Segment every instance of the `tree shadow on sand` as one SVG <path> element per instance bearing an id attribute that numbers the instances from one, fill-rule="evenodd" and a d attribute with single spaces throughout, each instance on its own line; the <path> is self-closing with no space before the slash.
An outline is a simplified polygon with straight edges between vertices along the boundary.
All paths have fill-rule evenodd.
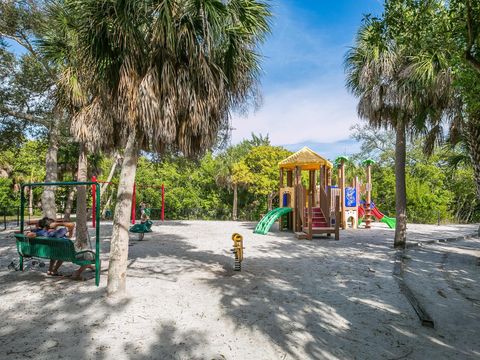
<path id="1" fill-rule="evenodd" d="M 162 277 L 179 276 L 182 272 L 201 270 L 211 273 L 201 281 L 222 293 L 220 301 L 225 315 L 233 320 L 239 329 L 246 328 L 264 333 L 280 352 L 293 358 L 349 358 L 362 357 L 366 348 L 378 358 L 424 358 L 425 348 L 441 348 L 444 355 L 453 357 L 458 354 L 471 355 L 473 351 L 457 349 L 455 343 L 445 339 L 440 339 L 434 330 L 422 328 L 409 304 L 400 292 L 392 276 L 393 262 L 393 252 L 390 242 L 359 245 L 357 240 L 300 242 L 287 233 L 265 239 L 265 243 L 255 246 L 260 251 L 245 259 L 242 273 L 232 272 L 232 256 L 199 249 L 194 243 L 175 234 L 163 233 L 162 238 L 169 239 L 168 246 L 150 246 L 148 258 L 160 258 L 153 265 L 143 264 L 141 271 Z M 132 261 L 137 262 L 143 258 L 138 254 Z M 168 261 L 175 262 L 174 270 Z"/>
<path id="2" fill-rule="evenodd" d="M 0 291 L 0 298 L 5 299 L 6 294 L 15 295 L 15 301 L 7 304 L 3 302 L 0 317 L 0 329 L 2 341 L 1 354 L 1 359 L 23 359 L 27 358 L 38 359 L 62 358 L 69 359 L 84 359 L 88 358 L 103 359 L 102 351 L 104 347 L 95 334 L 102 330 L 112 315 L 120 312 L 128 304 L 128 300 L 114 304 L 105 302 L 103 289 L 93 286 L 86 290 L 75 291 L 78 286 L 70 280 L 59 278 L 46 278 L 44 274 L 38 271 L 22 272 L 7 272 L 2 269 L 0 273 L 1 282 Z"/>
<path id="3" fill-rule="evenodd" d="M 446 358 L 475 356 L 477 349 L 459 348 L 456 340 L 443 337 L 436 330 L 422 328 L 409 304 L 400 292 L 392 275 L 394 254 L 389 241 L 380 242 L 368 238 L 369 234 L 338 241 L 298 241 L 289 233 L 272 234 L 247 244 L 247 253 L 242 272 L 233 272 L 233 259 L 227 248 L 220 251 L 204 248 L 208 234 L 199 233 L 194 240 L 166 229 L 140 246 L 136 242 L 129 250 L 129 276 L 135 281 L 146 281 L 150 278 L 158 279 L 162 284 L 178 281 L 184 272 L 198 272 L 196 280 L 219 296 L 222 316 L 232 321 L 239 331 L 246 329 L 266 337 L 276 350 L 279 358 L 342 358 L 400 358 L 423 359 L 440 352 Z M 8 272 L 0 265 L 0 296 L 18 294 L 16 301 L 2 306 L 0 333 L 8 359 L 29 357 L 45 359 L 53 357 L 105 359 L 110 342 L 94 341 L 96 334 L 107 331 L 112 318 L 120 317 L 128 302 L 111 305 L 104 300 L 104 291 L 93 286 L 75 291 L 76 284 L 65 280 L 47 279 L 40 272 Z M 145 348 L 128 339 L 118 338 L 130 359 L 211 358 L 207 344 L 214 329 L 198 331 L 178 329 L 175 324 L 167 322 L 152 325 L 157 327 L 153 344 Z M 101 227 L 105 234 L 102 248 L 105 258 L 109 248 L 108 227 Z M 0 244 L 1 255 L 14 253 L 14 246 Z M 160 298 L 147 303 L 153 307 Z"/>

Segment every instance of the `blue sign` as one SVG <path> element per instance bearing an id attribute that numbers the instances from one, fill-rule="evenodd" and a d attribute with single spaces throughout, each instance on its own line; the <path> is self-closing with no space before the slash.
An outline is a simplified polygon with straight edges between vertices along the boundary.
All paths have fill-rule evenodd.
<path id="1" fill-rule="evenodd" d="M 346 188 L 345 189 L 345 206 L 348 207 L 357 207 L 356 196 L 356 190 L 357 189 L 348 187 Z"/>

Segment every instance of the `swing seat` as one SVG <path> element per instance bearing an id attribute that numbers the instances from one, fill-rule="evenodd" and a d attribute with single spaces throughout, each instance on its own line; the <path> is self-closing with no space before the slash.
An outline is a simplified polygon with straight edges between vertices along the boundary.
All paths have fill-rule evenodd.
<path id="1" fill-rule="evenodd" d="M 130 232 L 135 233 L 145 233 L 152 232 L 151 228 L 153 224 L 153 222 L 149 220 L 148 219 L 145 223 L 137 224 L 133 225 L 129 230 Z"/>
<path id="2" fill-rule="evenodd" d="M 89 265 L 95 265 L 95 273 L 96 285 L 99 286 L 100 266 L 101 263 L 99 257 L 95 252 L 88 250 L 80 251 L 76 251 L 73 243 L 70 239 L 64 238 L 54 238 L 37 236 L 33 238 L 28 237 L 24 234 L 15 234 L 17 250 L 20 256 L 20 268 L 23 272 L 23 257 L 33 257 L 70 262 L 80 266 Z"/>

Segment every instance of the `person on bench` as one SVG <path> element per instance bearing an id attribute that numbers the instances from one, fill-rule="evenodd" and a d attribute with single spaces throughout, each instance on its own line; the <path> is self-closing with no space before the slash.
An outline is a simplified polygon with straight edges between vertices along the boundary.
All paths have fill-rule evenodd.
<path id="1" fill-rule="evenodd" d="M 38 236 L 55 238 L 68 240 L 73 236 L 73 232 L 75 225 L 74 223 L 64 222 L 57 222 L 49 217 L 44 217 L 37 222 L 37 227 L 26 234 L 27 237 L 32 238 Z M 52 259 L 51 258 L 47 275 L 54 276 L 59 276 L 58 270 L 64 261 Z M 81 273 L 87 268 L 91 268 L 91 265 L 80 266 L 80 268 L 72 274 L 72 279 L 81 279 Z"/>

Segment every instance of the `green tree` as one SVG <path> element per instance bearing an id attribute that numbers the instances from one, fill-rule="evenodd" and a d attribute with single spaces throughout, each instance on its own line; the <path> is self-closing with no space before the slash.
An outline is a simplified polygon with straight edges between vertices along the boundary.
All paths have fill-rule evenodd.
<path id="1" fill-rule="evenodd" d="M 268 6 L 261 2 L 252 0 L 213 1 L 205 2 L 192 1 L 111 1 L 107 3 L 90 0 L 70 0 L 65 2 L 77 21 L 80 57 L 91 67 L 94 78 L 92 103 L 74 119 L 82 125 L 75 128 L 84 130 L 76 134 L 81 142 L 96 141 L 105 146 L 124 147 L 124 160 L 122 166 L 114 220 L 107 289 L 110 295 L 125 290 L 128 249 L 128 223 L 132 191 L 140 149 L 162 152 L 168 149 L 177 150 L 187 157 L 204 151 L 214 143 L 220 130 L 227 127 L 229 112 L 236 106 L 244 104 L 255 93 L 259 70 L 259 58 L 255 49 L 269 30 L 268 19 L 270 15 Z"/>
<path id="2" fill-rule="evenodd" d="M 244 175 L 244 177 L 248 178 L 249 186 L 249 191 L 256 195 L 260 196 L 266 200 L 265 204 L 267 210 L 272 210 L 274 199 L 278 196 L 279 182 L 279 170 L 278 163 L 293 153 L 281 147 L 265 145 L 255 147 L 245 156 L 244 162 L 250 173 L 248 177 Z"/>
<path id="3" fill-rule="evenodd" d="M 57 105 L 55 94 L 55 83 L 58 75 L 54 66 L 49 63 L 40 50 L 37 42 L 42 36 L 47 17 L 43 1 L 5 1 L 0 4 L 0 63 L 4 69 L 2 79 L 3 86 L 0 87 L 0 120 L 4 131 L 15 134 L 17 139 L 27 130 L 35 130 L 46 135 L 49 145 L 46 158 L 46 174 L 45 181 L 54 183 L 58 178 L 57 173 L 58 169 L 57 156 L 62 126 L 66 123 L 63 112 Z M 43 192 L 42 199 L 42 206 L 45 216 L 56 217 L 55 198 L 54 188 L 46 187 Z M 6 39 L 17 44 L 22 48 L 22 52 L 13 52 L 7 45 Z"/>
<path id="4" fill-rule="evenodd" d="M 438 8 L 433 2 L 411 2 L 391 1 L 386 3 L 386 9 L 382 19 L 366 17 L 358 33 L 355 44 L 346 56 L 347 87 L 359 98 L 358 111 L 360 117 L 368 120 L 370 124 L 379 127 L 389 127 L 395 129 L 396 141 L 395 155 L 396 201 L 396 230 L 394 243 L 396 247 L 404 247 L 406 241 L 407 195 L 405 167 L 406 159 L 406 137 L 407 127 L 414 133 L 428 131 L 435 136 L 441 129 L 440 123 L 446 109 L 450 104 L 452 95 L 451 84 L 451 74 L 448 69 L 448 62 L 436 48 L 421 47 L 423 38 L 419 36 L 415 30 L 419 25 L 415 20 L 419 12 L 427 12 L 433 16 Z M 405 28 L 412 32 L 409 40 L 402 36 L 405 32 L 398 32 L 399 28 Z"/>
<path id="5" fill-rule="evenodd" d="M 245 140 L 236 145 L 228 147 L 221 153 L 217 157 L 217 162 L 216 180 L 218 185 L 232 191 L 233 192 L 232 209 L 232 220 L 237 220 L 238 216 L 238 194 L 239 186 L 245 185 L 247 184 L 238 180 L 242 177 L 235 176 L 235 172 L 240 170 L 234 168 L 241 162 L 251 149 L 255 142 L 255 138 L 251 141 Z"/>

